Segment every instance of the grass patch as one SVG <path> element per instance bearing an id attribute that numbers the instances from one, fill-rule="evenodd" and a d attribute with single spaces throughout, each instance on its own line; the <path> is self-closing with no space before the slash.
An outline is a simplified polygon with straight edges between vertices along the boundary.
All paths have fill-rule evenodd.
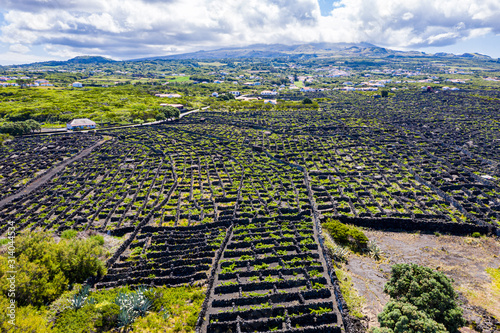
<path id="1" fill-rule="evenodd" d="M 155 288 L 156 294 L 156 298 L 154 298 L 152 310 L 147 316 L 137 319 L 132 326 L 134 332 L 151 332 L 155 333 L 166 332 L 179 332 L 186 333 L 194 331 L 198 315 L 205 297 L 205 289 L 200 287 L 187 287 L 167 288 Z"/>
<path id="2" fill-rule="evenodd" d="M 490 276 L 492 280 L 492 283 L 495 291 L 500 292 L 500 267 L 496 269 L 492 268 L 487 268 L 486 271 Z"/>
<path id="3" fill-rule="evenodd" d="M 296 87 L 300 88 L 304 87 L 304 85 L 303 81 L 295 81 L 294 84 Z"/>
<path id="4" fill-rule="evenodd" d="M 72 239 L 77 236 L 78 233 L 79 232 L 73 229 L 66 229 L 68 230 L 64 230 L 61 234 L 61 238 L 69 240 Z"/>
<path id="5" fill-rule="evenodd" d="M 343 296 L 346 302 L 350 312 L 350 314 L 358 318 L 363 318 L 364 316 L 361 311 L 366 300 L 364 297 L 359 295 L 357 291 L 353 286 L 352 279 L 351 277 L 343 265 L 336 265 L 335 273 L 339 281 L 339 285 Z"/>
<path id="6" fill-rule="evenodd" d="M 174 78 L 170 78 L 169 77 L 168 82 L 176 83 L 174 82 L 185 82 L 190 80 L 190 77 L 188 76 L 179 76 Z"/>

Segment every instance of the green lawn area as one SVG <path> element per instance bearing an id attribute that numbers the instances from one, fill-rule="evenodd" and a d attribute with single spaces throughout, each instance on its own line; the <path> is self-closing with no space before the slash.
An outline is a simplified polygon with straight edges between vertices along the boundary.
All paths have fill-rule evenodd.
<path id="1" fill-rule="evenodd" d="M 189 81 L 190 77 L 191 76 L 178 76 L 180 77 L 170 78 L 169 77 L 168 82 L 184 82 Z"/>
<path id="2" fill-rule="evenodd" d="M 302 88 L 304 86 L 303 81 L 296 81 L 294 82 L 295 86 L 296 86 L 300 88 Z"/>

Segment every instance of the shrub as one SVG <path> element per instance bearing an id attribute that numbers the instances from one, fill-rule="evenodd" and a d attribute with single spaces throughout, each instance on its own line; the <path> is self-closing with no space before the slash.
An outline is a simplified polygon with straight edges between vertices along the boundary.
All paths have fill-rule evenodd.
<path id="1" fill-rule="evenodd" d="M 392 267 L 392 275 L 390 281 L 385 285 L 384 290 L 391 298 L 399 302 L 408 303 L 414 306 L 420 311 L 425 312 L 429 318 L 434 320 L 439 323 L 443 324 L 446 329 L 451 332 L 455 332 L 465 324 L 462 314 L 462 309 L 458 307 L 455 301 L 457 296 L 453 288 L 449 279 L 441 273 L 428 268 L 412 264 L 397 264 Z"/>
<path id="2" fill-rule="evenodd" d="M 105 274 L 105 264 L 98 258 L 103 254 L 103 250 L 98 240 L 90 238 L 90 239 L 59 243 L 61 249 L 59 252 L 60 268 L 71 283 L 79 283 L 83 282 L 88 278 L 92 276 L 101 275 Z"/>
<path id="3" fill-rule="evenodd" d="M 117 326 L 118 320 L 118 316 L 120 312 L 120 307 L 116 304 L 106 302 L 95 306 L 96 311 L 100 314 L 99 318 L 96 320 L 95 325 L 96 327 L 102 329 L 100 330 L 106 331 L 111 329 Z"/>
<path id="4" fill-rule="evenodd" d="M 400 302 L 389 302 L 384 308 L 384 310 L 378 315 L 378 319 L 382 327 L 387 328 L 387 329 L 374 330 L 373 333 L 393 332 L 396 333 L 446 333 L 448 332 L 444 326 L 430 318 L 428 316 L 424 311 L 420 311 L 417 307 L 408 303 Z"/>
<path id="5" fill-rule="evenodd" d="M 19 307 L 16 310 L 16 314 L 15 321 L 16 329 L 14 330 L 11 322 L 8 322 L 12 319 L 8 317 L 7 318 L 6 313 L 8 303 L 8 299 L 0 296 L 0 332 L 27 332 L 48 333 L 52 331 L 43 311 L 31 306 Z"/>
<path id="6" fill-rule="evenodd" d="M 41 129 L 41 124 L 36 121 L 32 119 L 29 119 L 25 121 L 7 122 L 0 125 L 0 133 L 3 133 L 11 135 L 21 135 L 30 133 Z"/>
<path id="7" fill-rule="evenodd" d="M 104 237 L 101 235 L 96 235 L 89 237 L 97 242 L 97 244 L 98 244 L 102 246 L 103 244 L 104 246 Z"/>
<path id="8" fill-rule="evenodd" d="M 328 232 L 337 243 L 348 246 L 352 249 L 366 249 L 368 244 L 368 239 L 361 230 L 356 227 L 343 224 L 340 221 L 332 219 L 328 219 L 322 226 Z"/>
<path id="9" fill-rule="evenodd" d="M 96 310 L 95 305 L 91 304 L 85 306 L 78 310 L 72 309 L 67 310 L 63 312 L 56 322 L 54 329 L 55 332 L 59 332 L 64 333 L 68 332 L 79 333 L 88 333 L 95 332 L 95 327 L 94 323 L 100 318 L 100 314 Z"/>
<path id="10" fill-rule="evenodd" d="M 73 239 L 79 233 L 76 230 L 72 229 L 66 229 L 68 230 L 64 230 L 61 234 L 61 238 L 66 239 Z"/>
<path id="11" fill-rule="evenodd" d="M 55 300 L 66 290 L 69 284 L 83 282 L 89 277 L 105 273 L 104 263 L 98 258 L 104 251 L 95 239 L 79 240 L 62 240 L 57 244 L 48 232 L 33 231 L 35 232 L 22 232 L 16 239 L 17 244 L 16 249 L 17 274 L 16 279 L 16 297 L 19 306 L 31 305 L 36 306 L 42 306 Z M 7 295 L 8 281 L 4 277 L 10 269 L 6 256 L 0 256 L 0 291 Z"/>
<path id="12" fill-rule="evenodd" d="M 302 100 L 302 104 L 313 104 L 313 101 L 309 98 L 305 97 L 307 98 L 305 98 Z"/>
<path id="13" fill-rule="evenodd" d="M 475 238 L 480 238 L 481 236 L 482 235 L 478 232 L 473 232 L 471 236 Z"/>

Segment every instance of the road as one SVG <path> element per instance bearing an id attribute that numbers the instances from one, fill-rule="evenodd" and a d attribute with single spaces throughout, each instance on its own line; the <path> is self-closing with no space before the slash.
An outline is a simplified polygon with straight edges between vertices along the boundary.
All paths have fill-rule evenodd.
<path id="1" fill-rule="evenodd" d="M 121 126 L 109 127 L 97 129 L 95 130 L 97 131 L 109 130 L 113 129 L 128 128 L 145 126 L 163 123 L 166 122 L 173 121 L 170 119 L 166 119 L 168 120 L 161 120 L 152 122 L 137 124 L 125 125 Z M 55 133 L 66 132 L 71 133 L 73 132 L 68 132 L 66 128 L 60 128 L 56 129 L 42 129 L 41 133 L 37 133 L 40 134 L 46 134 Z M 211 106 L 207 106 L 205 107 L 193 110 L 190 111 L 182 114 L 180 114 L 179 119 L 192 113 L 198 112 L 201 110 L 205 110 L 209 108 Z M 78 131 L 84 133 L 89 131 Z M 92 131 L 94 130 L 89 130 Z"/>

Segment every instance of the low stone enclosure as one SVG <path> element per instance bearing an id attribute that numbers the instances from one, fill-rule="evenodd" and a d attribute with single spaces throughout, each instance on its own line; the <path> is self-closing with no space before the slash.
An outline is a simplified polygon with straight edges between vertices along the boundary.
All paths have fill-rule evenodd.
<path id="1" fill-rule="evenodd" d="M 439 96 L 403 93 L 389 99 L 373 99 L 358 94 L 332 93 L 330 101 L 321 104 L 321 110 L 281 109 L 194 113 L 176 122 L 103 131 L 95 136 L 84 133 L 17 138 L 0 150 L 0 187 L 5 198 L 21 193 L 18 197 L 0 206 L 0 233 L 4 233 L 9 222 L 14 222 L 18 231 L 41 228 L 58 234 L 68 229 L 104 233 L 125 238 L 123 244 L 107 262 L 108 274 L 90 281 L 96 288 L 111 288 L 125 285 L 206 286 L 206 298 L 199 317 L 197 331 L 202 332 L 328 332 L 355 331 L 321 237 L 321 221 L 332 217 L 342 222 L 375 229 L 448 233 L 457 235 L 482 234 L 498 235 L 500 216 L 500 136 L 498 102 L 474 96 L 484 92 L 465 92 L 444 93 Z M 74 160 L 36 189 L 28 193 L 18 192 L 40 175 L 53 170 L 62 160 L 75 156 L 88 147 L 94 147 L 90 154 Z M 112 138 L 95 146 L 104 136 Z"/>

